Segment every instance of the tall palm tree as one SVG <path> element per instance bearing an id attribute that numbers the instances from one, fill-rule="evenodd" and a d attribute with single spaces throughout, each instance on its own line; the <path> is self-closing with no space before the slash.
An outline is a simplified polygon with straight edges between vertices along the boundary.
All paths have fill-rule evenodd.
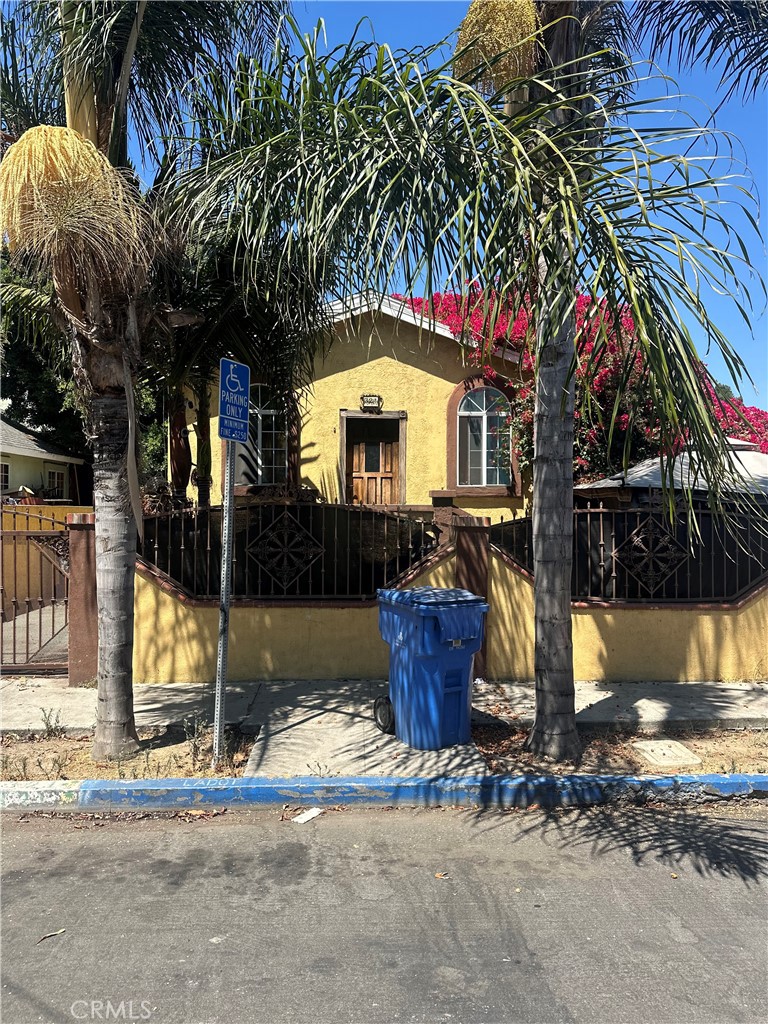
<path id="1" fill-rule="evenodd" d="M 3 140 L 7 146 L 0 169 L 4 231 L 16 260 L 52 280 L 55 299 L 53 313 L 66 329 L 76 381 L 86 400 L 94 456 L 99 634 L 98 698 L 94 758 L 118 757 L 138 748 L 132 697 L 133 600 L 136 533 L 141 518 L 135 460 L 135 417 L 133 413 L 133 384 L 147 322 L 145 291 L 153 262 L 162 245 L 162 234 L 141 196 L 129 168 L 129 127 L 150 162 L 161 159 L 164 139 L 181 133 L 185 114 L 182 100 L 188 82 L 211 67 L 229 68 L 241 47 L 253 52 L 272 44 L 285 5 L 280 0 L 222 3 L 211 0 L 134 0 L 62 0 L 58 3 L 28 1 L 5 7 L 11 14 L 3 26 L 15 42 L 13 58 L 3 63 Z M 42 97 L 30 103 L 11 101 L 13 97 Z M 64 128 L 46 119 L 60 117 L 63 106 Z M 23 122 L 40 116 L 37 126 Z"/>
<path id="2" fill-rule="evenodd" d="M 4 227 L 15 261 L 53 282 L 53 314 L 67 335 L 74 369 L 87 401 L 95 460 L 99 620 L 99 695 L 94 757 L 119 757 L 136 749 L 131 672 L 135 546 L 138 521 L 132 405 L 133 379 L 152 331 L 156 309 L 149 296 L 169 242 L 158 209 L 175 212 L 186 203 L 186 225 L 199 226 L 198 206 L 210 195 L 206 171 L 182 180 L 183 194 L 172 171 L 160 206 L 146 202 L 125 165 L 129 124 L 150 156 L 162 162 L 165 139 L 177 139 L 190 112 L 202 126 L 209 107 L 217 124 L 221 101 L 258 104 L 257 120 L 232 134 L 197 139 L 193 152 L 199 162 L 239 160 L 241 147 L 250 148 L 254 130 L 295 170 L 306 154 L 318 189 L 314 211 L 296 205 L 288 182 L 270 181 L 255 205 L 268 228 L 252 251 L 243 248 L 240 228 L 232 235 L 242 264 L 249 314 L 259 310 L 267 340 L 276 328 L 301 343 L 320 296 L 333 292 L 336 280 L 365 290 L 404 267 L 407 282 L 452 264 L 454 276 L 464 277 L 474 266 L 473 245 L 456 241 L 453 225 L 471 220 L 495 171 L 480 154 L 499 126 L 496 116 L 468 86 L 455 87 L 448 75 L 433 77 L 425 89 L 418 66 L 408 54 L 367 66 L 364 81 L 354 43 L 343 60 L 323 61 L 314 41 L 296 40 L 305 61 L 312 61 L 311 82 L 281 47 L 270 74 L 259 77 L 259 62 L 243 59 L 234 75 L 234 53 L 275 18 L 279 3 L 178 3 L 105 1 L 22 4 L 14 24 L 23 43 L 22 84 L 33 85 L 38 68 L 43 67 L 66 126 L 33 126 L 20 133 L 24 104 L 3 107 L 18 114 L 0 170 Z M 323 88 L 324 103 L 331 100 L 339 147 L 325 168 L 302 140 L 281 138 L 285 99 L 299 111 L 311 99 L 303 88 L 325 78 L 325 67 L 332 71 Z M 345 165 L 355 163 L 358 177 L 367 163 L 387 168 L 388 201 L 346 204 Z M 220 250 L 229 236 L 226 211 L 232 196 L 222 195 L 224 203 L 197 242 L 197 251 Z M 315 130 L 329 156 L 328 124 L 315 123 Z M 402 153 L 414 161 L 411 173 L 404 175 Z M 242 95 L 253 85 L 267 93 Z M 315 340 L 323 328 L 315 315 Z"/>
<path id="3" fill-rule="evenodd" d="M 610 141 L 610 118 L 632 110 L 624 103 L 595 102 L 597 92 L 606 95 L 606 85 L 622 87 L 621 52 L 636 43 L 624 4 L 613 0 L 594 2 L 539 0 L 473 0 L 460 35 L 459 65 L 507 97 L 507 110 L 526 108 L 547 136 L 559 139 L 570 163 L 581 163 L 580 174 L 563 181 L 560 166 L 553 164 L 538 201 L 537 223 L 547 231 L 549 257 L 542 252 L 527 284 L 538 295 L 535 344 L 535 417 L 532 512 L 533 518 L 536 716 L 527 744 L 533 751 L 558 759 L 576 759 L 581 749 L 576 727 L 571 617 L 574 385 L 575 358 L 583 358 L 575 330 L 574 297 L 585 284 L 606 309 L 608 327 L 622 316 L 622 305 L 631 311 L 647 361 L 648 383 L 667 438 L 667 451 L 675 451 L 675 436 L 695 435 L 709 472 L 713 498 L 717 499 L 719 471 L 730 477 L 725 441 L 713 411 L 696 382 L 696 355 L 689 334 L 676 319 L 676 303 L 687 307 L 713 337 L 700 297 L 689 288 L 683 259 L 674 287 L 658 286 L 647 258 L 656 248 L 661 267 L 675 246 L 675 233 L 690 231 L 690 221 L 683 217 L 676 231 L 664 238 L 658 234 L 658 218 L 640 217 L 638 242 L 645 257 L 633 266 L 616 243 L 626 227 L 622 211 L 632 204 L 633 180 L 617 214 L 601 200 L 593 183 L 611 179 L 617 167 L 608 162 L 618 153 Z M 768 5 L 762 0 L 747 3 L 641 0 L 633 6 L 639 38 L 650 38 L 654 54 L 673 47 L 681 62 L 703 59 L 709 65 L 738 50 L 747 62 L 726 63 L 722 78 L 729 88 L 754 92 L 765 69 L 768 34 Z M 520 81 L 524 69 L 538 68 L 545 88 L 556 91 L 561 100 L 552 106 L 542 105 L 542 84 Z M 737 376 L 741 365 L 718 331 L 713 335 Z M 651 200 L 657 214 L 669 198 L 652 188 Z M 664 163 L 655 156 L 649 161 L 654 172 Z M 607 217 L 602 227 L 591 219 L 594 213 Z M 684 395 L 678 410 L 673 409 L 680 386 Z M 627 352 L 627 367 L 637 351 Z M 645 302 L 635 301 L 645 291 Z"/>
<path id="4" fill-rule="evenodd" d="M 246 304 L 258 297 L 278 323 L 290 324 L 320 296 L 346 298 L 364 289 L 384 295 L 395 288 L 429 294 L 441 287 L 465 293 L 472 285 L 497 285 L 498 306 L 521 300 L 520 280 L 539 282 L 532 299 L 542 339 L 570 329 L 569 287 L 574 278 L 606 305 L 609 314 L 595 325 L 602 337 L 625 302 L 640 323 L 635 336 L 648 362 L 652 396 L 668 438 L 677 437 L 682 420 L 720 469 L 725 450 L 713 439 L 692 366 L 693 346 L 678 317 L 678 307 L 692 311 L 738 367 L 725 338 L 711 325 L 691 274 L 737 288 L 737 259 L 703 235 L 703 209 L 711 223 L 726 225 L 730 210 L 705 205 L 713 189 L 728 186 L 706 169 L 663 155 L 670 132 L 649 133 L 650 143 L 620 122 L 605 133 L 606 97 L 616 91 L 616 68 L 594 62 L 587 92 L 570 83 L 566 64 L 524 74 L 511 91 L 535 97 L 535 111 L 525 104 L 505 112 L 503 91 L 488 100 L 430 51 L 398 54 L 358 39 L 324 54 L 318 32 L 305 38 L 292 26 L 291 46 L 280 45 L 268 60 L 241 60 L 234 71 L 204 68 L 178 103 L 193 119 L 189 166 L 169 182 L 163 200 L 201 252 L 230 240 L 239 260 Z M 670 246 L 680 254 L 678 268 L 659 258 Z M 595 150 L 602 154 L 607 170 L 595 171 Z M 632 106 L 621 100 L 618 113 L 630 116 Z M 555 409 L 565 393 L 547 396 Z"/>

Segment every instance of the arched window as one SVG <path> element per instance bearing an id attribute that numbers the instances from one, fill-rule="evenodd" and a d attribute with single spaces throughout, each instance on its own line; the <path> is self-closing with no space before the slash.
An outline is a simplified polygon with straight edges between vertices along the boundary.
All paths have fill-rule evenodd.
<path id="1" fill-rule="evenodd" d="M 457 485 L 472 487 L 507 486 L 511 484 L 510 463 L 510 434 L 509 419 L 511 410 L 508 400 L 499 390 L 489 387 L 476 387 L 464 395 L 458 407 L 457 438 Z"/>

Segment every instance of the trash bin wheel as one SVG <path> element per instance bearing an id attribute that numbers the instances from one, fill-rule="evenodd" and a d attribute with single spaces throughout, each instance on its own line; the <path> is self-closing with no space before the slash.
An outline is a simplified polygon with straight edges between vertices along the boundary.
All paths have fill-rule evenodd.
<path id="1" fill-rule="evenodd" d="M 395 734 L 395 723 L 393 706 L 388 696 L 382 695 L 375 699 L 373 708 L 375 724 L 382 733 L 390 735 Z"/>

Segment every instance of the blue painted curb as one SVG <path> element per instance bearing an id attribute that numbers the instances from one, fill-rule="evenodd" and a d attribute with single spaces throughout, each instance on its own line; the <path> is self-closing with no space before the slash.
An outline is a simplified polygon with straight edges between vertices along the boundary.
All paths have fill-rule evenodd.
<path id="1" fill-rule="evenodd" d="M 587 806 L 625 800 L 635 802 L 660 801 L 680 803 L 735 797 L 768 797 L 768 774 L 736 774 L 726 775 L 629 776 L 607 775 L 527 776 L 496 775 L 455 777 L 336 777 L 167 779 L 135 781 L 115 780 L 90 780 L 79 782 L 0 782 L 0 809 L 56 808 L 78 810 L 176 809 L 201 806 L 234 807 L 291 803 L 430 806 L 439 805 L 468 805 L 492 808 L 524 808 L 535 804 L 545 808 Z"/>

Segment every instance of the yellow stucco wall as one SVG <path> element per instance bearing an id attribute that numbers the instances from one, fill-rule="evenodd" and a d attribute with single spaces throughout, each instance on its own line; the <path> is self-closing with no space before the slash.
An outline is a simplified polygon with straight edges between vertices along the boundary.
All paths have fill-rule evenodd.
<path id="1" fill-rule="evenodd" d="M 621 681 L 756 681 L 768 678 L 768 591 L 764 591 L 739 608 L 573 608 L 574 666 L 576 680 Z M 389 651 L 379 637 L 377 607 L 302 607 L 274 606 L 232 607 L 229 658 L 230 680 L 280 679 L 386 678 Z M 215 678 L 218 608 L 186 605 L 139 574 L 136 578 L 134 668 L 135 683 L 211 681 Z M 491 554 L 487 655 L 489 678 L 531 680 L 533 676 L 533 596 L 531 582 Z M 454 586 L 455 560 L 452 555 L 409 585 Z"/>
<path id="2" fill-rule="evenodd" d="M 230 681 L 288 679 L 387 678 L 388 649 L 379 636 L 377 606 L 313 607 L 293 607 L 286 605 L 247 607 L 233 605 L 230 615 L 230 638 L 228 658 L 228 677 Z M 215 680 L 218 628 L 218 608 L 189 606 L 137 573 L 134 603 L 135 618 L 133 666 L 135 683 L 203 682 Z M 455 559 L 451 556 L 413 581 L 410 585 L 454 586 Z"/>
<path id="3" fill-rule="evenodd" d="M 593 608 L 577 607 L 572 610 L 575 679 L 579 680 L 620 681 L 650 680 L 657 681 L 762 681 L 768 677 L 768 590 L 764 590 L 738 608 L 635 607 Z M 490 593 L 488 673 L 491 678 L 532 680 L 533 674 L 534 629 L 533 616 L 533 591 L 530 582 L 492 553 L 490 567 Z"/>
<path id="4" fill-rule="evenodd" d="M 768 592 L 764 591 L 740 608 L 732 610 L 708 609 L 574 609 L 573 621 L 576 679 L 607 679 L 611 681 L 662 680 L 724 681 L 763 681 L 768 679 Z"/>
<path id="5" fill-rule="evenodd" d="M 489 560 L 489 611 L 487 621 L 487 676 L 493 679 L 529 680 L 533 678 L 534 624 L 533 613 L 533 591 L 527 580 L 521 575 L 509 569 L 506 564 L 491 553 Z"/>
<path id="6" fill-rule="evenodd" d="M 228 678 L 232 681 L 263 679 L 328 679 L 349 677 L 376 678 L 386 674 L 387 650 L 378 634 L 376 607 L 344 608 L 315 607 L 305 608 L 283 606 L 235 607 L 230 612 L 230 638 L 228 658 Z M 215 680 L 219 610 L 215 607 L 191 607 L 161 590 L 149 580 L 137 575 L 135 597 L 134 683 L 202 682 Z"/>
<path id="7" fill-rule="evenodd" d="M 430 491 L 446 489 L 447 403 L 456 385 L 477 371 L 463 363 L 461 347 L 454 341 L 388 317 L 374 319 L 369 315 L 337 325 L 337 337 L 326 356 L 317 360 L 314 385 L 300 396 L 301 422 L 300 474 L 302 485 L 318 489 L 328 502 L 345 501 L 339 482 L 343 465 L 340 447 L 340 410 L 359 411 L 361 393 L 381 394 L 385 411 L 406 411 L 406 494 L 400 496 L 400 504 L 431 505 Z M 468 497 L 465 501 L 456 497 L 455 504 L 474 515 L 489 516 L 493 522 L 524 513 L 524 501 L 516 498 L 482 499 Z M 215 417 L 211 423 L 213 466 L 212 502 L 221 502 L 221 449 Z M 196 440 L 192 429 L 189 438 L 195 462 Z M 210 407 L 215 410 L 218 400 L 214 390 Z M 189 496 L 194 500 L 197 491 L 190 487 Z M 505 373 L 514 374 L 514 368 L 506 366 Z"/>
<path id="8" fill-rule="evenodd" d="M 339 434 L 341 410 L 359 411 L 361 393 L 381 394 L 385 411 L 406 411 L 406 493 L 399 498 L 402 504 L 431 505 L 430 491 L 446 489 L 447 405 L 455 386 L 475 371 L 463 363 L 460 347 L 451 340 L 388 318 L 373 320 L 369 314 L 338 326 L 336 340 L 325 358 L 317 363 L 313 387 L 302 399 L 301 470 L 304 485 L 316 487 L 330 500 L 345 500 L 340 487 L 343 465 Z M 469 499 L 465 502 L 457 498 L 455 504 L 495 519 L 522 511 L 522 501 L 515 499 L 487 500 Z"/>
<path id="9" fill-rule="evenodd" d="M 406 440 L 406 494 L 401 496 L 402 503 L 431 505 L 430 491 L 446 487 L 446 407 L 453 388 L 472 371 L 460 364 L 460 348 L 452 341 L 422 332 L 421 339 L 416 328 L 403 323 L 398 325 L 387 319 L 376 326 L 368 315 L 359 321 L 339 325 L 338 337 L 327 356 L 317 363 L 314 386 L 305 398 L 302 422 L 302 479 L 307 485 L 316 487 L 331 500 L 345 500 L 339 493 L 340 449 L 340 409 L 359 410 L 361 393 L 373 392 L 382 396 L 384 411 L 407 411 Z"/>

